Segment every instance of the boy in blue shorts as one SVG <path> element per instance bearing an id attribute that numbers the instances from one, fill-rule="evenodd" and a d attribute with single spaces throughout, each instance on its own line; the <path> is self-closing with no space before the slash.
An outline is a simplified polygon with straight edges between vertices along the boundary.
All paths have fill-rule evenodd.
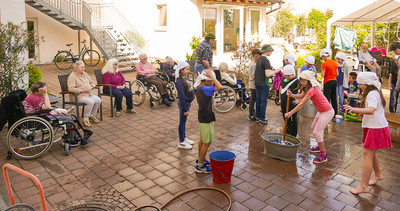
<path id="1" fill-rule="evenodd" d="M 211 143 L 214 139 L 214 128 L 215 114 L 213 111 L 213 96 L 215 91 L 222 89 L 222 86 L 216 78 L 214 72 L 210 69 L 206 69 L 201 73 L 197 79 L 196 83 L 194 84 L 196 97 L 199 108 L 198 109 L 198 117 L 200 132 L 200 140 L 198 144 L 198 158 L 196 161 L 195 171 L 198 173 L 211 173 L 210 162 L 205 159 L 208 149 Z"/>

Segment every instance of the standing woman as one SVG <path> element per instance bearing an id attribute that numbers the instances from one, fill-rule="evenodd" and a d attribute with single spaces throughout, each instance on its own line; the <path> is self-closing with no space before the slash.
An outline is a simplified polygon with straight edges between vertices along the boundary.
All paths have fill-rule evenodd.
<path id="1" fill-rule="evenodd" d="M 133 109 L 132 94 L 131 89 L 127 88 L 125 84 L 126 82 L 123 76 L 118 67 L 118 60 L 116 59 L 110 59 L 102 69 L 103 79 L 104 84 L 111 84 L 112 91 L 112 95 L 115 96 L 116 112 L 116 117 L 119 117 L 121 114 L 123 97 L 125 96 L 126 100 L 126 104 L 127 108 L 126 112 L 129 113 L 136 113 Z M 107 86 L 103 87 L 103 92 L 106 94 L 110 94 L 109 86 L 105 87 Z"/>
<path id="2" fill-rule="evenodd" d="M 179 112 L 179 119 L 180 117 L 178 132 L 179 130 L 179 139 L 180 143 L 178 144 L 178 148 L 185 149 L 191 149 L 194 142 L 186 137 L 185 131 L 185 127 L 191 104 L 194 98 L 194 93 L 193 88 L 190 83 L 187 77 L 186 77 L 190 71 L 190 66 L 187 62 L 183 61 L 176 66 L 175 65 L 176 73 L 175 71 L 176 81 L 176 86 L 178 93 L 179 98 L 178 102 Z"/>
<path id="3" fill-rule="evenodd" d="M 95 116 L 101 103 L 101 99 L 96 95 L 92 95 L 91 92 L 95 87 L 94 83 L 90 76 L 85 72 L 85 67 L 83 61 L 77 61 L 74 65 L 74 69 L 68 78 L 67 84 L 68 86 L 68 90 L 72 92 L 78 93 L 78 102 L 86 104 L 86 107 L 84 116 L 83 125 L 87 127 L 91 127 L 92 126 L 89 120 L 89 118 L 92 122 L 96 123 L 100 121 Z M 70 95 L 71 102 L 74 100 L 72 95 Z"/>

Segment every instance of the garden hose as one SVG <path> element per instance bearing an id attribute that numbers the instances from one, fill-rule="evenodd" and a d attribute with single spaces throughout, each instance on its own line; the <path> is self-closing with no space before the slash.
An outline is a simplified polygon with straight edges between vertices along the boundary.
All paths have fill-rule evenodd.
<path id="1" fill-rule="evenodd" d="M 224 191 L 218 188 L 210 187 L 197 187 L 199 188 L 195 188 L 180 192 L 179 194 L 175 196 L 165 203 L 160 207 L 159 207 L 152 205 L 146 205 L 139 207 L 135 208 L 135 210 L 133 211 L 138 211 L 142 209 L 143 208 L 153 208 L 159 211 L 160 211 L 177 198 L 185 194 L 193 191 L 202 190 L 214 190 L 220 192 L 226 196 L 229 201 L 229 205 L 227 209 L 225 210 L 229 211 L 231 209 L 232 201 L 229 195 Z"/>

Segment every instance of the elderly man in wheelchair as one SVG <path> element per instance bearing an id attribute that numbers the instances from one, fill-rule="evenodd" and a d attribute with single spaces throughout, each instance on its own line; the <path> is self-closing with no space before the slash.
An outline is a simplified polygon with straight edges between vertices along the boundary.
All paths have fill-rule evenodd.
<path id="1" fill-rule="evenodd" d="M 53 142 L 63 139 L 64 150 L 68 156 L 70 153 L 70 147 L 74 147 L 80 144 L 85 145 L 89 143 L 92 132 L 83 128 L 75 115 L 68 114 L 67 110 L 59 108 L 52 109 L 49 98 L 47 93 L 46 84 L 42 82 L 36 82 L 31 88 L 31 93 L 23 100 L 26 95 L 25 91 L 21 96 L 11 94 L 5 98 L 8 103 L 7 112 L 13 113 L 17 112 L 19 117 L 24 117 L 16 121 L 9 121 L 9 130 L 7 136 L 7 143 L 9 150 L 16 156 L 27 159 L 31 159 L 39 157 L 49 150 Z M 63 132 L 62 136 L 54 141 L 54 138 L 57 132 Z M 79 129 L 83 130 L 83 136 L 80 134 Z M 11 158 L 10 151 L 7 158 Z M 2 107 L 5 106 L 2 101 Z"/>
<path id="2" fill-rule="evenodd" d="M 168 94 L 168 90 L 167 83 L 159 77 L 156 74 L 156 69 L 146 60 L 148 59 L 147 55 L 143 53 L 139 55 L 140 63 L 139 61 L 136 65 L 137 75 L 137 79 L 143 82 L 143 84 L 147 84 L 147 82 L 156 86 L 157 90 L 160 94 L 161 95 L 162 103 L 163 104 L 167 105 L 169 107 L 174 99 L 170 96 Z"/>

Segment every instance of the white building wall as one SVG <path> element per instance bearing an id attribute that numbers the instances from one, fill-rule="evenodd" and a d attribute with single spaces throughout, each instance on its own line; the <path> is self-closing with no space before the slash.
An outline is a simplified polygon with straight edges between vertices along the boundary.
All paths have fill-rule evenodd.
<path id="1" fill-rule="evenodd" d="M 37 24 L 36 28 L 37 30 L 36 35 L 39 39 L 39 43 L 37 55 L 35 62 L 41 64 L 48 63 L 52 63 L 55 56 L 58 50 L 66 50 L 70 49 L 65 45 L 70 43 L 74 44 L 71 47 L 74 53 L 77 54 L 79 53 L 78 48 L 78 30 L 74 30 L 34 8 L 24 3 L 25 7 L 22 11 L 26 11 L 26 19 L 36 19 L 35 25 Z M 90 38 L 85 31 L 81 30 L 81 42 L 84 38 L 87 40 L 86 44 L 89 48 L 89 42 Z M 94 43 L 93 44 L 93 49 L 98 50 Z"/>
<path id="2" fill-rule="evenodd" d="M 152 57 L 165 58 L 166 56 L 170 56 L 177 60 L 186 60 L 186 53 L 191 52 L 189 44 L 191 40 L 192 36 L 201 36 L 201 29 L 202 25 L 199 11 L 196 0 L 123 0 L 114 1 L 116 7 L 137 29 L 143 36 L 149 40 L 149 56 Z M 157 4 L 165 4 L 167 5 L 167 27 L 163 28 L 157 27 L 158 23 L 158 13 Z"/>

